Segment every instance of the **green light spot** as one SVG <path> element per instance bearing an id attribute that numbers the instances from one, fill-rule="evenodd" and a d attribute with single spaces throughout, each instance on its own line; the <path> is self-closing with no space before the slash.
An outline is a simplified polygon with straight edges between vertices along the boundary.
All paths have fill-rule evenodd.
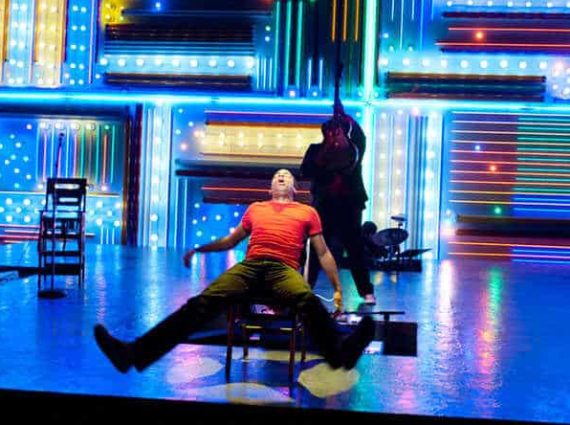
<path id="1" fill-rule="evenodd" d="M 501 215 L 502 213 L 502 208 L 498 206 L 496 206 L 493 211 L 494 211 L 495 216 L 496 215 Z"/>

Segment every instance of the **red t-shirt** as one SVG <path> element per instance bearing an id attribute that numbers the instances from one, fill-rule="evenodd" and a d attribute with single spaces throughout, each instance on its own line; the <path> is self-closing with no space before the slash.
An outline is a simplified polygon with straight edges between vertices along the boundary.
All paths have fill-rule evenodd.
<path id="1" fill-rule="evenodd" d="M 243 214 L 241 224 L 246 231 L 251 234 L 247 250 L 246 260 L 269 258 L 279 260 L 295 269 L 300 267 L 301 254 L 305 248 L 306 239 L 311 236 L 322 233 L 322 225 L 318 214 L 313 207 L 293 201 L 289 202 L 266 201 L 252 203 Z"/>

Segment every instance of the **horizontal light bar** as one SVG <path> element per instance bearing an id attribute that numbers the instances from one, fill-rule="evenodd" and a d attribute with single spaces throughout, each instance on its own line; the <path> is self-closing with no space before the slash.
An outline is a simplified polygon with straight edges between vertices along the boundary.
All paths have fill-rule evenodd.
<path id="1" fill-rule="evenodd" d="M 474 256 L 500 257 L 508 257 L 515 258 L 519 257 L 526 258 L 532 258 L 553 259 L 557 259 L 561 260 L 565 259 L 570 262 L 570 257 L 562 256 L 535 255 L 523 254 L 499 253 L 474 252 L 450 252 L 451 255 Z"/>
<path id="2" fill-rule="evenodd" d="M 491 200 L 487 201 L 479 200 L 457 200 L 453 199 L 449 201 L 452 203 L 475 204 L 485 204 L 498 205 L 496 204 L 505 205 L 525 205 L 548 206 L 558 206 L 563 207 L 569 205 L 566 203 L 558 203 L 536 202 L 521 202 L 507 201 Z"/>
<path id="3" fill-rule="evenodd" d="M 466 160 L 464 159 L 460 160 L 456 159 L 452 159 L 451 162 L 454 163 L 461 163 L 480 164 L 491 165 L 489 164 L 500 165 L 506 165 L 525 166 L 529 165 L 525 162 L 511 161 L 501 161 L 479 160 Z M 570 167 L 570 165 L 560 164 L 558 163 L 554 164 L 549 162 L 533 162 L 533 165 L 551 166 L 562 167 Z"/>
<path id="4" fill-rule="evenodd" d="M 561 186 L 563 187 L 570 186 L 570 184 L 565 183 L 535 182 L 525 182 L 523 183 L 515 181 L 506 182 L 500 181 L 484 181 L 478 180 L 474 181 L 470 180 L 451 180 L 452 183 L 456 183 L 479 184 L 485 184 L 492 185 L 490 184 L 503 185 L 513 185 L 522 184 L 530 186 Z"/>
<path id="5" fill-rule="evenodd" d="M 451 193 L 465 193 L 478 194 L 501 195 L 543 195 L 543 193 L 535 192 L 537 193 L 529 192 L 525 192 L 503 191 L 490 191 L 468 190 L 450 190 Z M 560 193 L 559 196 L 570 196 L 570 193 Z M 553 196 L 550 193 L 549 196 Z"/>
<path id="6" fill-rule="evenodd" d="M 502 175 L 513 175 L 522 177 L 523 176 L 551 176 L 566 177 L 570 177 L 570 173 L 550 173 L 528 172 L 519 172 L 497 171 L 483 170 L 479 171 L 475 170 L 460 170 L 454 169 L 450 171 L 453 174 L 482 174 L 487 175 L 491 174 Z"/>
<path id="7" fill-rule="evenodd" d="M 183 103 L 221 105 L 242 105 L 295 106 L 325 106 L 332 107 L 332 100 L 325 99 L 321 100 L 260 97 L 226 97 L 184 94 L 176 95 L 162 95 L 154 93 L 135 92 L 129 93 L 104 92 L 92 93 L 71 92 L 25 91 L 10 91 L 0 90 L 0 101 L 16 101 L 20 103 L 38 101 L 100 102 L 121 103 L 128 102 L 159 103 Z M 364 107 L 367 102 L 346 100 L 342 102 L 347 107 Z"/>
<path id="8" fill-rule="evenodd" d="M 541 28 L 509 27 L 449 27 L 448 30 L 451 31 L 486 31 L 509 32 L 541 32 L 566 33 L 570 32 L 570 29 L 566 28 Z"/>
<path id="9" fill-rule="evenodd" d="M 458 150 L 454 149 L 450 152 L 457 153 L 464 153 L 482 155 L 482 154 L 497 155 L 509 155 L 524 156 L 531 155 L 535 156 L 538 154 L 534 152 L 524 152 L 516 151 L 512 152 L 506 151 L 484 151 L 462 150 Z M 570 157 L 570 152 L 569 154 L 555 153 L 540 153 L 540 156 Z"/>
<path id="10" fill-rule="evenodd" d="M 538 248 L 542 249 L 546 248 L 551 249 L 569 249 L 570 247 L 566 246 L 547 245 L 533 244 L 510 244 L 506 243 L 484 242 L 477 242 L 455 241 L 450 241 L 449 244 L 456 245 L 465 245 L 488 246 L 496 246 L 514 248 L 518 247 L 531 248 Z"/>

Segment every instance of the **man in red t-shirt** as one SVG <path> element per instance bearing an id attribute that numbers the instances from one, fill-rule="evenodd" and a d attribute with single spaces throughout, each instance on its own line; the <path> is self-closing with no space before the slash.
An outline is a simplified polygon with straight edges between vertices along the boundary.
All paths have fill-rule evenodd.
<path id="1" fill-rule="evenodd" d="M 334 301 L 337 309 L 342 310 L 342 294 L 336 264 L 323 238 L 320 218 L 314 208 L 294 201 L 295 183 L 293 175 L 287 170 L 281 169 L 274 174 L 271 184 L 272 200 L 252 203 L 246 211 L 240 224 L 231 234 L 203 246 L 188 251 L 184 256 L 184 263 L 188 268 L 195 253 L 230 250 L 246 237 L 250 237 L 245 260 L 237 264 L 222 274 L 200 294 L 191 298 L 180 308 L 139 338 L 129 343 L 121 341 L 110 335 L 103 325 L 96 325 L 94 331 L 96 341 L 102 351 L 120 372 L 126 373 L 133 365 L 138 371 L 142 371 L 217 316 L 235 299 L 248 294 L 272 294 L 276 302 L 294 307 L 299 311 L 312 340 L 331 367 L 351 369 L 374 336 L 373 320 L 368 316 L 364 317 L 354 331 L 347 338 L 342 338 L 336 323 L 298 271 L 302 254 L 308 237 L 317 254 L 321 265 L 334 287 Z"/>

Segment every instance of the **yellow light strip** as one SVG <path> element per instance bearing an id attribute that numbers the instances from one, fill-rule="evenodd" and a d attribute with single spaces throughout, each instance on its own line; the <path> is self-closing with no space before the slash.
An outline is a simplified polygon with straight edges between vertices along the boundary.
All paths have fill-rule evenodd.
<path id="1" fill-rule="evenodd" d="M 231 152 L 211 152 L 203 150 L 201 153 L 206 154 L 210 156 L 235 157 L 241 157 L 272 158 L 279 158 L 300 159 L 304 158 L 302 154 L 283 154 L 263 153 L 243 152 L 245 153 Z"/>
<path id="2" fill-rule="evenodd" d="M 61 82 L 61 66 L 63 58 L 64 27 L 66 22 L 66 8 L 67 2 L 64 0 L 48 0 L 37 3 L 35 11 L 34 61 L 38 71 L 36 83 L 43 86 L 58 86 Z"/>
<path id="3" fill-rule="evenodd" d="M 336 39 L 336 29 L 337 9 L 337 4 L 336 4 L 338 0 L 332 0 L 332 18 L 331 23 L 332 21 L 331 28 L 331 40 L 334 42 Z"/>
<path id="4" fill-rule="evenodd" d="M 345 42 L 347 41 L 348 23 L 348 0 L 344 0 L 344 8 L 343 13 L 344 11 L 343 20 L 343 41 Z"/>
<path id="5" fill-rule="evenodd" d="M 9 0 L 0 0 L 0 83 L 3 79 L 4 64 L 7 56 L 8 46 L 8 36 L 9 8 Z"/>
<path id="6" fill-rule="evenodd" d="M 356 0 L 355 10 L 355 14 L 354 27 L 355 28 L 354 39 L 355 42 L 358 42 L 359 38 L 360 17 L 360 0 Z"/>
<path id="7" fill-rule="evenodd" d="M 207 126 L 205 132 L 195 134 L 199 145 L 199 152 L 204 155 L 223 155 L 235 157 L 249 156 L 259 158 L 276 158 L 301 159 L 309 145 L 321 139 L 320 127 L 311 126 L 306 127 L 256 125 L 237 125 L 233 123 L 226 125 L 216 123 Z"/>

